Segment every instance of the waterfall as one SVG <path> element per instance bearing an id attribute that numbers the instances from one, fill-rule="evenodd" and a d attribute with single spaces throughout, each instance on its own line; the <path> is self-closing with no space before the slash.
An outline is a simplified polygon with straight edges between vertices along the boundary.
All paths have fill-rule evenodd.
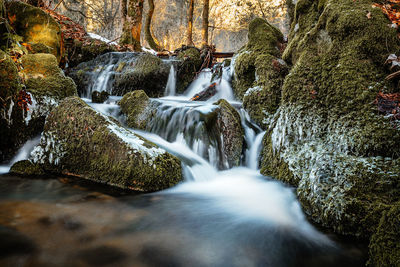
<path id="1" fill-rule="evenodd" d="M 165 90 L 164 96 L 174 96 L 176 92 L 176 72 L 174 66 L 174 64 L 171 64 L 170 72 L 168 78 L 167 84 Z"/>
<path id="2" fill-rule="evenodd" d="M 1 165 L 0 166 L 0 174 L 7 173 L 8 173 L 11 167 L 14 163 L 19 161 L 28 159 L 28 158 L 30 154 L 33 150 L 35 146 L 39 144 L 40 140 L 40 136 L 37 136 L 32 139 L 28 140 L 18 151 L 16 155 L 10 162 L 9 164 Z"/>

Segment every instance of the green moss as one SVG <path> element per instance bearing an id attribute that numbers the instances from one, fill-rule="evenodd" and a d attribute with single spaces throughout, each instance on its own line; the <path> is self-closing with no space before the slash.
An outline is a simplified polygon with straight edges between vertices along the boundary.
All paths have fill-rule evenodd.
<path id="1" fill-rule="evenodd" d="M 263 157 L 261 161 L 260 167 L 260 171 L 262 175 L 268 176 L 272 176 L 277 179 L 289 184 L 293 186 L 298 186 L 299 181 L 299 177 L 295 177 L 290 170 L 288 164 L 284 160 L 279 154 L 279 152 L 273 150 L 272 144 L 271 142 L 270 133 L 266 133 L 263 139 L 263 148 L 262 153 Z"/>
<path id="2" fill-rule="evenodd" d="M 370 259 L 368 263 L 369 266 L 383 267 L 384 266 L 400 266 L 400 202 L 395 203 L 384 212 L 382 217 L 380 220 L 376 233 L 372 236 L 369 248 Z"/>
<path id="3" fill-rule="evenodd" d="M 7 4 L 8 18 L 15 18 L 11 20 L 11 26 L 15 29 L 16 33 L 24 38 L 24 42 L 40 43 L 47 46 L 51 49 L 51 53 L 56 56 L 58 63 L 61 58 L 62 47 L 61 49 L 62 41 L 61 32 L 59 24 L 48 14 L 43 11 L 39 8 L 34 7 L 19 1 L 8 1 Z"/>
<path id="4" fill-rule="evenodd" d="M 2 108 L 6 107 L 4 105 L 8 102 L 7 98 L 12 98 L 18 93 L 21 88 L 19 81 L 19 77 L 17 68 L 11 58 L 4 52 L 0 49 L 0 95 L 1 99 L 0 100 L 2 105 L 0 107 Z"/>
<path id="5" fill-rule="evenodd" d="M 71 174 L 99 182 L 124 188 L 142 191 L 156 191 L 170 187 L 182 180 L 180 161 L 173 156 L 159 149 L 152 143 L 124 129 L 119 125 L 103 116 L 91 108 L 78 97 L 72 97 L 64 99 L 57 108 L 48 116 L 40 144 L 41 150 L 37 150 L 35 160 L 47 172 Z M 118 136 L 115 131 L 130 135 L 134 142 L 148 148 L 148 152 L 143 148 L 135 148 Z"/>
<path id="6" fill-rule="evenodd" d="M 29 92 L 33 93 L 35 97 L 42 96 L 51 96 L 59 99 L 77 94 L 75 82 L 70 78 L 65 76 L 61 69 L 58 66 L 56 58 L 50 54 L 45 54 L 39 53 L 37 54 L 31 54 L 23 56 L 22 60 L 22 64 L 24 68 L 22 72 L 21 72 L 24 76 L 26 88 Z"/>
<path id="7" fill-rule="evenodd" d="M 263 128 L 269 127 L 264 122 L 264 117 L 268 114 L 273 114 L 279 106 L 281 95 L 281 89 L 284 77 L 287 73 L 288 68 L 285 62 L 279 58 L 280 54 L 279 48 L 283 41 L 283 36 L 278 29 L 273 26 L 266 21 L 261 19 L 256 19 L 249 25 L 249 42 L 234 58 L 235 62 L 234 66 L 235 74 L 233 84 L 236 97 L 243 100 L 244 107 L 252 119 Z"/>
<path id="8" fill-rule="evenodd" d="M 117 76 L 115 81 L 114 88 L 114 92 L 119 95 L 123 95 L 128 92 L 136 90 L 143 90 L 151 97 L 156 97 L 163 96 L 164 90 L 167 82 L 170 69 L 169 66 L 156 56 L 146 53 L 139 56 L 132 68 L 128 69 L 121 75 Z"/>
<path id="9" fill-rule="evenodd" d="M 143 90 L 138 90 L 125 94 L 119 103 L 122 113 L 127 114 L 127 122 L 128 127 L 140 129 L 145 130 L 148 122 L 148 118 L 143 118 L 139 115 L 143 113 L 149 103 L 149 98 Z"/>
<path id="10" fill-rule="evenodd" d="M 388 55 L 397 51 L 399 43 L 395 30 L 388 26 L 390 23 L 381 10 L 372 8 L 373 1 L 331 0 L 318 1 L 298 0 L 289 38 L 289 44 L 282 57 L 293 64 L 289 74 L 284 79 L 279 110 L 273 117 L 265 115 L 264 119 L 270 119 L 273 124 L 264 139 L 262 174 L 273 174 L 279 179 L 298 186 L 297 193 L 305 211 L 314 221 L 333 228 L 337 232 L 366 238 L 370 237 L 378 225 L 382 212 L 395 202 L 399 201 L 400 167 L 399 163 L 400 149 L 400 131 L 393 123 L 376 112 L 376 107 L 373 103 L 379 91 L 396 92 L 396 87 L 383 79 L 388 73 L 383 64 Z"/>
<path id="11" fill-rule="evenodd" d="M 28 176 L 43 176 L 45 173 L 38 164 L 35 164 L 28 160 L 23 160 L 15 163 L 14 163 L 10 169 L 10 173 L 19 175 Z"/>
<path id="12" fill-rule="evenodd" d="M 105 91 L 100 92 L 96 91 L 93 91 L 91 97 L 93 103 L 101 103 L 105 102 L 108 98 L 109 97 L 109 93 Z"/>
<path id="13" fill-rule="evenodd" d="M 177 68 L 177 83 L 176 87 L 177 93 L 183 93 L 187 87 L 194 79 L 202 64 L 201 55 L 199 50 L 195 48 L 189 48 L 178 53 L 177 57 L 180 61 Z"/>

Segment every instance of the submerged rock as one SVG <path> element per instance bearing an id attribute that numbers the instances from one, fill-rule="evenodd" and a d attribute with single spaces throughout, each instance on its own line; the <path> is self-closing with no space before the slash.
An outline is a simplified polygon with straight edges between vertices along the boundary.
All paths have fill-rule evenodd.
<path id="1" fill-rule="evenodd" d="M 39 44 L 46 46 L 52 54 L 56 57 L 58 62 L 60 61 L 63 52 L 62 43 L 61 30 L 59 25 L 51 16 L 40 9 L 19 1 L 6 1 L 7 12 L 11 25 L 17 34 L 23 37 L 23 41 L 26 43 Z"/>
<path id="2" fill-rule="evenodd" d="M 382 213 L 398 200 L 400 179 L 400 131 L 397 123 L 379 114 L 373 104 L 380 90 L 393 91 L 394 85 L 383 81 L 387 74 L 383 64 L 389 53 L 397 51 L 399 43 L 395 29 L 388 26 L 390 22 L 379 8 L 372 8 L 373 1 L 357 1 L 339 0 L 311 1 L 299 0 L 296 5 L 288 46 L 282 57 L 293 65 L 283 84 L 280 107 L 274 115 L 264 117 L 269 123 L 269 129 L 264 138 L 262 166 L 261 172 L 265 175 L 270 175 L 296 186 L 299 199 L 305 211 L 314 221 L 333 228 L 336 232 L 366 238 L 371 237 L 379 223 Z"/>
<path id="3" fill-rule="evenodd" d="M 243 106 L 255 122 L 264 128 L 268 128 L 268 122 L 264 117 L 273 115 L 279 106 L 281 95 L 281 89 L 284 77 L 287 73 L 288 67 L 286 63 L 280 58 L 284 40 L 281 32 L 276 28 L 265 20 L 261 19 L 254 19 L 249 26 L 249 43 L 239 51 L 233 58 L 234 74 L 233 84 L 236 97 L 243 100 Z"/>
<path id="4" fill-rule="evenodd" d="M 171 187 L 182 180 L 180 161 L 175 157 L 143 138 L 129 131 L 107 117 L 90 108 L 87 104 L 77 97 L 70 97 L 61 102 L 59 106 L 50 113 L 46 120 L 45 128 L 39 144 L 32 153 L 32 162 L 39 165 L 45 172 L 73 175 L 122 188 L 127 188 L 140 191 L 156 191 Z"/>

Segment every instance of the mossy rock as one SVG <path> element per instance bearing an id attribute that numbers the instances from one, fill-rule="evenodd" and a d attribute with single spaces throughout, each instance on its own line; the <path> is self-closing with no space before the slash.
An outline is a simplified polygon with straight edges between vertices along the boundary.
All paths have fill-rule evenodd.
<path id="1" fill-rule="evenodd" d="M 177 57 L 180 61 L 177 67 L 177 80 L 176 89 L 177 93 L 183 93 L 188 86 L 193 81 L 203 62 L 202 61 L 200 52 L 197 48 L 189 47 L 187 49 L 183 50 L 178 53 Z"/>
<path id="2" fill-rule="evenodd" d="M 215 103 L 213 103 L 219 107 L 214 111 L 215 115 L 215 122 L 213 119 L 206 121 L 206 125 L 211 131 L 215 132 L 217 136 L 221 136 L 222 140 L 223 155 L 226 159 L 228 166 L 223 166 L 231 168 L 235 166 L 239 166 L 240 161 L 240 157 L 242 153 L 243 149 L 244 137 L 244 130 L 241 124 L 241 119 L 239 113 L 230 103 L 223 99 L 221 99 Z"/>
<path id="3" fill-rule="evenodd" d="M 18 131 L 14 132 L 14 126 L 18 121 L 22 120 L 22 111 L 16 104 L 18 93 L 22 88 L 17 68 L 12 59 L 4 52 L 0 49 L 0 137 L 0 162 L 10 159 L 19 147 L 18 141 L 19 137 Z"/>
<path id="4" fill-rule="evenodd" d="M 381 267 L 388 266 L 400 266 L 400 202 L 397 202 L 389 209 L 384 212 L 376 232 L 372 237 L 370 242 L 369 249 L 370 259 L 368 263 L 369 266 Z"/>
<path id="5" fill-rule="evenodd" d="M 17 94 L 21 88 L 20 79 L 19 80 L 18 70 L 11 57 L 1 50 L 0 51 L 0 95 L 2 103 L 1 107 L 3 110 L 7 98 L 12 98 L 17 95 Z"/>
<path id="6" fill-rule="evenodd" d="M 119 103 L 121 108 L 121 112 L 127 116 L 126 122 L 129 128 L 134 128 L 139 129 L 146 130 L 149 123 L 153 118 L 156 112 L 157 103 L 151 100 L 146 94 L 143 90 L 138 90 L 125 94 Z"/>
<path id="7" fill-rule="evenodd" d="M 254 19 L 249 26 L 249 43 L 239 51 L 233 58 L 234 73 L 233 86 L 236 97 L 243 100 L 244 106 L 253 120 L 263 128 L 268 127 L 263 118 L 269 114 L 273 114 L 279 106 L 281 95 L 281 89 L 285 75 L 287 74 L 288 68 L 286 64 L 280 57 L 280 48 L 283 43 L 283 35 L 278 29 L 262 19 Z"/>
<path id="8" fill-rule="evenodd" d="M 38 164 L 35 164 L 28 160 L 23 160 L 15 163 L 14 163 L 10 169 L 10 173 L 24 176 L 41 176 L 45 175 L 45 173 Z"/>
<path id="9" fill-rule="evenodd" d="M 62 43 L 61 30 L 59 25 L 51 16 L 40 9 L 19 1 L 7 1 L 7 10 L 10 23 L 16 33 L 24 38 L 24 42 L 40 43 L 50 48 L 51 48 L 51 53 L 57 58 L 57 62 L 59 62 L 62 56 Z"/>
<path id="10" fill-rule="evenodd" d="M 143 90 L 151 97 L 156 97 L 163 96 L 165 87 L 166 86 L 170 70 L 169 64 L 164 63 L 159 57 L 146 53 L 139 55 L 136 61 L 132 63 L 131 67 L 121 74 L 115 77 L 115 82 L 113 92 L 113 94 L 119 95 L 123 95 L 130 91 L 139 90 Z"/>
<path id="11" fill-rule="evenodd" d="M 60 99 L 77 94 L 76 86 L 74 82 L 71 78 L 65 76 L 61 69 L 58 66 L 56 58 L 51 54 L 38 53 L 38 54 L 23 55 L 22 60 L 23 69 L 21 72 L 25 81 L 27 91 L 31 92 L 36 97 L 50 96 L 55 98 Z"/>
<path id="12" fill-rule="evenodd" d="M 96 91 L 93 91 L 92 94 L 91 98 L 93 103 L 101 103 L 105 102 L 108 98 L 109 97 L 109 93 L 105 91 L 100 92 Z"/>
<path id="13" fill-rule="evenodd" d="M 270 126 L 264 138 L 261 171 L 264 175 L 272 175 L 281 180 L 297 186 L 298 197 L 306 213 L 315 221 L 332 228 L 339 233 L 368 238 L 374 233 L 383 211 L 398 200 L 400 169 L 400 132 L 396 123 L 377 113 L 373 103 L 378 93 L 383 90 L 388 93 L 397 91 L 396 87 L 383 79 L 388 73 L 383 64 L 389 54 L 397 52 L 399 43 L 396 30 L 388 26 L 390 22 L 380 9 L 372 7 L 373 1 L 331 0 L 317 1 L 299 0 L 296 6 L 288 44 L 282 58 L 293 65 L 288 75 L 284 78 L 279 108 L 276 113 L 264 116 Z"/>
<path id="14" fill-rule="evenodd" d="M 84 42 L 77 40 L 66 40 L 66 55 L 68 59 L 68 67 L 73 68 L 84 62 L 90 61 L 101 55 L 112 52 L 116 52 L 116 47 L 100 40 L 90 38 L 86 36 L 86 40 Z"/>
<path id="15" fill-rule="evenodd" d="M 124 128 L 116 122 L 94 110 L 78 97 L 69 97 L 62 101 L 58 107 L 54 109 L 47 118 L 40 143 L 32 153 L 32 162 L 39 165 L 47 173 L 69 174 L 122 188 L 148 192 L 162 190 L 175 185 L 182 180 L 182 170 L 179 160 L 154 144 Z"/>

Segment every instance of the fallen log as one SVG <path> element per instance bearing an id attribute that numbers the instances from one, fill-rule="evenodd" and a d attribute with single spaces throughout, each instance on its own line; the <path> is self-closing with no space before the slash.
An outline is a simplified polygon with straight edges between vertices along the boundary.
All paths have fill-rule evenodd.
<path id="1" fill-rule="evenodd" d="M 205 101 L 209 99 L 216 94 L 217 91 L 216 88 L 217 83 L 215 82 L 210 85 L 204 90 L 194 96 L 189 100 L 192 101 Z"/>
<path id="2" fill-rule="evenodd" d="M 229 58 L 233 57 L 234 53 L 235 52 L 214 52 L 213 55 L 214 58 Z"/>

